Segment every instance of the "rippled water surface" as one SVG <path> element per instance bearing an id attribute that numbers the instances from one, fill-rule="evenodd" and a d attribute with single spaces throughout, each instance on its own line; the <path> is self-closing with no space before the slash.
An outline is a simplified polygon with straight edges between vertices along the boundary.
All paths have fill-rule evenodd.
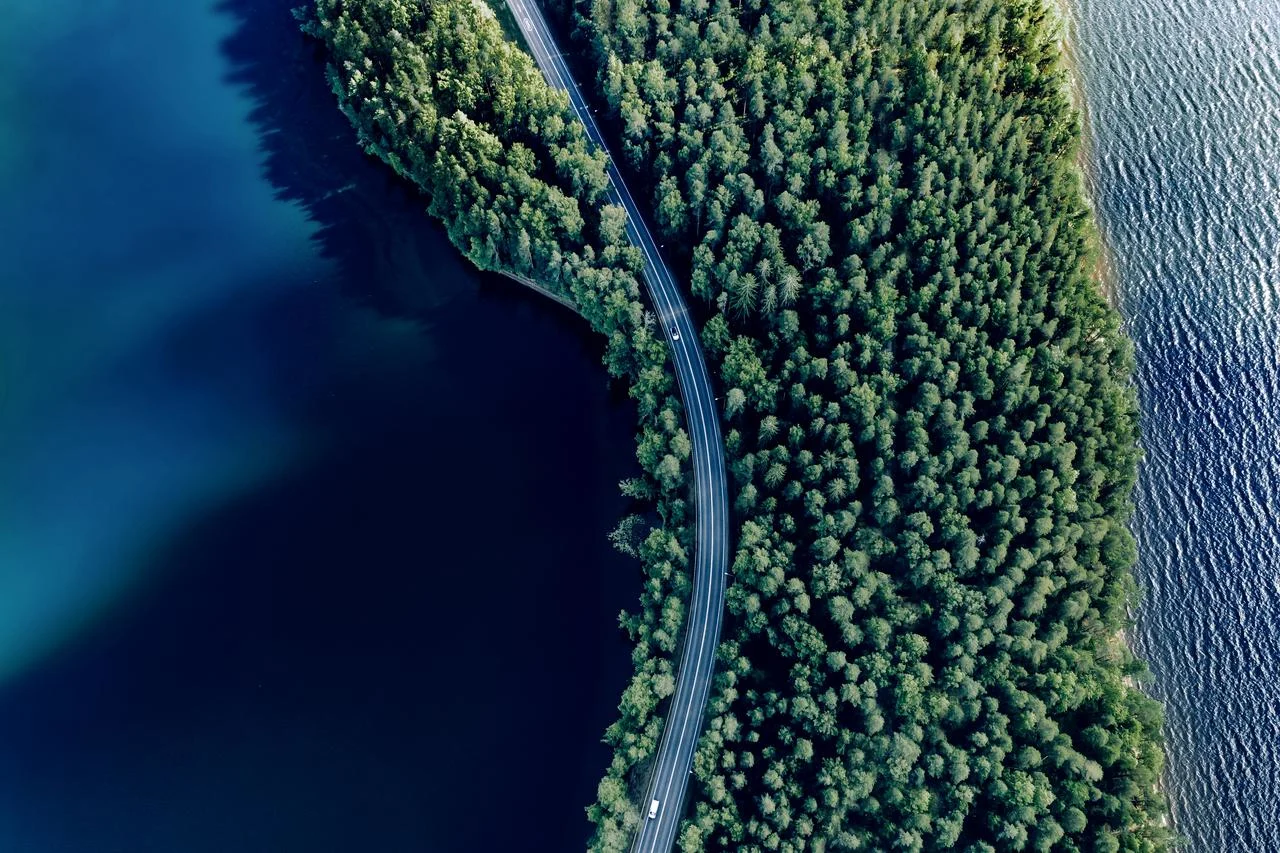
<path id="1" fill-rule="evenodd" d="M 1197 853 L 1265 853 L 1280 850 L 1280 0 L 1073 0 L 1069 33 L 1088 103 L 1091 187 L 1113 255 L 1119 299 L 1137 348 L 1146 458 L 1138 487 L 1136 529 L 1140 547 L 1139 581 L 1146 588 L 1135 641 L 1155 674 L 1152 690 L 1166 703 L 1169 764 L 1166 775 L 1176 826 Z"/>

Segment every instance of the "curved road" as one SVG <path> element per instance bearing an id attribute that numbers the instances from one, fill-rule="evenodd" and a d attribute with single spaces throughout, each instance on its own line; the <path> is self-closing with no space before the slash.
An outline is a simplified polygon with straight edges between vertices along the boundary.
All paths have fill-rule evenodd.
<path id="1" fill-rule="evenodd" d="M 693 585 L 676 685 L 644 801 L 638 805 L 641 823 L 631 849 L 640 853 L 668 852 L 673 846 L 710 687 L 723 612 L 728 550 L 728 515 L 724 449 L 710 378 L 697 334 L 680 291 L 610 155 L 608 168 L 610 200 L 627 211 L 627 235 L 644 255 L 643 277 L 671 350 L 690 433 L 695 480 L 696 526 Z M 506 0 L 540 68 L 551 86 L 567 91 L 573 110 L 593 143 L 608 153 L 604 139 L 552 38 L 541 11 L 532 0 Z M 660 801 L 655 818 L 647 818 L 652 800 Z"/>

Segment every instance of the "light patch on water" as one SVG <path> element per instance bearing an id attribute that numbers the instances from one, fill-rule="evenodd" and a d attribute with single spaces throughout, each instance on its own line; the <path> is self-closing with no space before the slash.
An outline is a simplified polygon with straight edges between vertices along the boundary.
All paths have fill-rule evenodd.
<path id="1" fill-rule="evenodd" d="M 303 364 L 324 358 L 330 330 L 322 321 L 293 340 L 280 340 L 291 298 L 330 274 L 310 243 L 312 228 L 298 209 L 278 201 L 262 177 L 257 135 L 246 119 L 251 105 L 226 79 L 228 68 L 219 46 L 233 26 L 204 3 L 15 1 L 5 5 L 6 26 L 0 28 L 0 329 L 0 686 L 75 633 L 137 582 L 148 551 L 197 514 L 296 465 L 323 439 L 308 434 L 290 411 L 306 394 L 292 385 Z"/>
<path id="2" fill-rule="evenodd" d="M 101 616 L 142 578 L 139 574 L 149 544 L 186 520 L 293 465 L 303 455 L 295 437 L 286 434 L 226 435 L 226 441 L 210 441 L 207 436 L 184 436 L 176 423 L 163 423 L 163 417 L 114 419 L 109 412 L 87 412 L 88 419 L 44 434 L 39 442 L 24 447 L 29 463 L 21 470 L 6 469 L 6 493 L 0 501 L 0 551 L 5 557 L 0 573 L 0 685 Z M 83 443 L 85 427 L 98 432 L 92 444 Z"/>

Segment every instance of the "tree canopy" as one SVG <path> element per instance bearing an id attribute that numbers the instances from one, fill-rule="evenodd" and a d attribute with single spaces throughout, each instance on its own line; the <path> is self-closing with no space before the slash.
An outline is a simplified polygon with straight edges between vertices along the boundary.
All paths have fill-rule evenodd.
<path id="1" fill-rule="evenodd" d="M 1118 638 L 1133 591 L 1134 541 L 1127 528 L 1138 453 L 1131 347 L 1091 278 L 1093 232 L 1074 162 L 1080 130 L 1067 98 L 1054 27 L 1038 0 L 654 0 L 580 0 L 564 7 L 599 70 L 599 92 L 670 252 L 685 264 L 703 311 L 702 340 L 721 384 L 738 535 L 724 643 L 680 846 L 683 850 L 1158 851 L 1169 846 L 1158 784 L 1160 709 L 1131 683 L 1143 670 Z M 622 484 L 624 493 L 656 509 L 656 522 L 630 519 L 615 537 L 642 560 L 641 607 L 620 619 L 634 644 L 635 673 L 606 737 L 615 754 L 591 810 L 597 850 L 624 850 L 639 818 L 636 802 L 670 691 L 689 582 L 688 446 L 661 338 L 638 296 L 636 251 L 625 244 L 620 211 L 603 203 L 603 162 L 526 56 L 504 40 L 493 16 L 474 0 L 318 0 L 306 27 L 329 47 L 333 87 L 366 148 L 418 184 L 460 248 L 481 267 L 517 273 L 566 290 L 608 342 L 609 369 L 629 378 L 642 423 L 637 449 L 643 475 Z"/>
<path id="2" fill-rule="evenodd" d="M 808 849 L 1148 851 L 1163 849 L 1158 707 L 1130 684 L 1142 668 L 1117 639 L 1133 592 L 1134 543 L 1127 526 L 1138 455 L 1131 347 L 1091 278 L 1092 230 L 1075 163 L 1079 125 L 1067 98 L 1053 24 L 1040 0 L 695 0 L 689 3 L 583 0 L 572 10 L 600 69 L 599 83 L 631 167 L 649 187 L 652 210 L 668 246 L 680 246 L 707 314 L 703 337 L 726 391 L 725 418 L 740 530 L 718 681 L 696 768 L 699 788 L 681 838 L 684 850 L 795 850 Z M 613 850 L 622 809 L 602 791 L 596 846 Z"/>

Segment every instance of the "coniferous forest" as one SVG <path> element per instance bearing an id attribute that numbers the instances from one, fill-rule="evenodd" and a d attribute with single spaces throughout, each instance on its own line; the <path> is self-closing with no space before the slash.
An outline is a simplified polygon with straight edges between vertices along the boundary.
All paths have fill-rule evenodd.
<path id="1" fill-rule="evenodd" d="M 1122 643 L 1136 547 L 1127 527 L 1138 452 L 1131 348 L 1092 276 L 1095 237 L 1076 164 L 1079 135 L 1050 12 L 1039 0 L 583 0 L 555 9 L 575 34 L 636 185 L 645 188 L 670 255 L 684 263 L 703 324 L 703 343 L 721 385 L 738 535 L 718 674 L 680 843 L 684 850 L 1151 851 L 1164 849 L 1159 707 L 1133 685 L 1143 669 Z M 617 537 L 635 545 L 646 572 L 640 607 L 621 621 L 634 642 L 635 675 L 606 738 L 616 751 L 591 810 L 597 850 L 626 850 L 670 682 L 687 588 L 687 442 L 660 339 L 639 299 L 634 251 L 625 245 L 617 210 L 602 204 L 603 156 L 589 151 L 567 108 L 482 6 L 469 0 L 320 0 L 305 26 L 328 46 L 334 89 L 366 146 L 422 188 L 458 246 L 482 268 L 512 271 L 566 291 L 610 342 L 606 360 L 639 401 L 642 477 L 623 486 L 650 515 L 621 526 Z"/>

